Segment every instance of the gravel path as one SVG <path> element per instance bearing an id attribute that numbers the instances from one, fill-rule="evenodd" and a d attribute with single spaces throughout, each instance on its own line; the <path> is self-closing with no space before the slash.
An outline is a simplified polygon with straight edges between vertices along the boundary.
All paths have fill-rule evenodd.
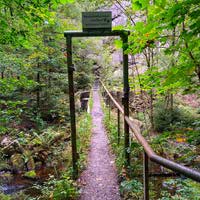
<path id="1" fill-rule="evenodd" d="M 93 101 L 92 118 L 93 124 L 91 144 L 88 160 L 88 166 L 86 170 L 82 174 L 80 181 L 82 186 L 82 190 L 80 200 L 120 200 L 119 187 L 117 181 L 117 174 L 114 162 L 114 158 L 110 153 L 108 144 L 108 140 L 105 129 L 102 122 L 103 118 L 103 113 L 101 108 L 100 99 L 99 95 L 98 88 L 94 88 L 93 93 Z"/>

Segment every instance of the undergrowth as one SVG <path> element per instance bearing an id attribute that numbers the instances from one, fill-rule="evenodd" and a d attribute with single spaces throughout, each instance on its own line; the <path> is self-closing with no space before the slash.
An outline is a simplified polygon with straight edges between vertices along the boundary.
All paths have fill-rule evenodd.
<path id="1" fill-rule="evenodd" d="M 200 198 L 200 187 L 199 183 L 197 183 L 189 179 L 167 179 L 163 184 L 163 189 L 161 193 L 161 198 L 158 199 L 161 200 L 189 200 L 187 199 L 194 200 L 199 200 Z"/>
<path id="2" fill-rule="evenodd" d="M 70 200 L 74 200 L 78 198 L 79 194 L 79 187 L 74 180 L 72 180 L 71 156 L 71 155 L 71 150 L 65 155 L 69 158 L 65 158 L 68 160 L 65 172 L 61 173 L 62 174 L 58 176 L 57 169 L 55 169 L 55 175 L 51 175 L 48 180 L 41 184 L 35 184 L 32 188 L 32 190 L 36 191 L 37 196 L 33 197 L 29 195 L 27 195 L 23 192 L 17 193 L 13 195 L 7 195 L 0 193 L 0 199 L 5 200 L 12 200 L 16 199 L 23 200 L 63 200 L 67 199 Z M 87 163 L 86 163 L 88 151 L 90 143 L 91 129 L 92 125 L 91 121 L 91 117 L 89 113 L 85 112 L 81 112 L 77 117 L 76 122 L 77 120 L 77 149 L 79 158 L 78 163 L 79 171 L 82 171 L 85 167 Z M 90 97 L 89 105 L 91 108 L 92 104 L 92 100 Z M 70 143 L 66 145 L 71 145 Z M 47 145 L 48 141 L 46 141 Z M 64 144 L 59 144 L 62 145 Z"/>
<path id="3" fill-rule="evenodd" d="M 84 112 L 77 120 L 77 149 L 79 153 L 79 162 L 78 160 L 79 169 L 82 171 L 86 166 L 87 157 L 90 144 L 91 133 L 92 123 L 92 119 L 90 114 L 86 112 Z M 91 100 L 90 100 L 89 104 L 90 106 L 92 105 Z"/>
<path id="4" fill-rule="evenodd" d="M 104 113 L 104 123 L 107 130 L 108 135 L 110 143 L 112 150 L 116 157 L 116 165 L 118 170 L 120 181 L 120 193 L 123 200 L 127 200 L 131 199 L 142 200 L 143 198 L 142 170 L 142 153 L 143 151 L 141 147 L 137 142 L 132 140 L 130 145 L 131 159 L 131 164 L 128 175 L 124 168 L 124 146 L 122 124 L 121 125 L 121 131 L 120 144 L 118 144 L 117 120 L 117 116 L 112 111 L 109 115 L 109 109 L 103 103 Z M 199 191 L 199 184 L 194 182 L 188 179 L 159 179 L 160 184 L 158 187 L 155 183 L 152 178 L 150 181 L 150 199 L 157 200 L 167 200 L 171 199 L 178 200 L 185 200 L 189 199 L 194 200 L 200 200 Z M 159 149 L 167 147 L 169 151 L 169 143 L 168 139 L 173 136 L 176 140 L 177 134 L 172 134 L 166 131 L 165 134 L 161 134 L 160 137 L 154 138 L 152 144 L 154 147 L 154 149 Z M 188 150 L 185 146 L 184 149 L 182 144 L 176 147 L 183 152 L 183 156 L 185 154 L 190 158 L 188 154 L 187 155 Z M 186 147 L 191 148 L 191 145 Z M 164 148 L 162 152 L 165 152 Z M 136 176 L 139 175 L 139 178 Z"/>
<path id="5" fill-rule="evenodd" d="M 120 190 L 121 198 L 124 200 L 133 199 L 137 199 L 139 200 L 143 198 L 142 189 L 142 184 L 140 180 L 136 179 L 132 180 L 134 174 L 139 170 L 137 169 L 141 169 L 141 165 L 138 158 L 136 157 L 140 157 L 140 147 L 136 142 L 132 141 L 129 150 L 133 156 L 131 156 L 131 163 L 135 163 L 129 167 L 129 175 L 125 169 L 124 164 L 125 163 L 124 156 L 124 142 L 123 137 L 124 139 L 123 128 L 123 123 L 120 124 L 121 129 L 120 134 L 120 141 L 118 145 L 118 137 L 117 120 L 117 116 L 112 113 L 112 111 L 109 115 L 109 110 L 104 104 L 103 106 L 104 114 L 105 114 L 104 118 L 104 122 L 108 135 L 108 136 L 112 150 L 116 157 L 115 161 L 117 168 L 119 176 L 120 184 Z M 122 118 L 121 121 L 122 123 Z"/>
<path id="6" fill-rule="evenodd" d="M 63 200 L 68 199 L 70 200 L 77 199 L 79 195 L 78 187 L 75 182 L 71 178 L 72 172 L 71 168 L 67 168 L 69 169 L 63 174 L 59 180 L 58 180 L 54 178 L 45 183 L 40 190 L 42 191 L 44 197 L 52 197 L 52 199 L 57 200 Z M 86 165 L 86 159 L 90 142 L 91 130 L 91 118 L 90 114 L 86 112 L 82 112 L 77 118 L 77 150 L 79 155 L 78 166 L 80 171 L 82 171 Z M 90 105 L 92 104 L 91 102 Z"/>
<path id="7" fill-rule="evenodd" d="M 163 102 L 159 102 L 155 105 L 154 118 L 154 124 L 155 130 L 159 132 L 175 130 L 175 129 L 186 128 L 190 127 L 191 128 L 195 128 L 200 124 L 200 120 L 198 115 L 193 113 L 190 109 L 187 109 L 179 105 L 175 105 L 173 109 L 169 108 L 166 108 L 164 103 Z"/>

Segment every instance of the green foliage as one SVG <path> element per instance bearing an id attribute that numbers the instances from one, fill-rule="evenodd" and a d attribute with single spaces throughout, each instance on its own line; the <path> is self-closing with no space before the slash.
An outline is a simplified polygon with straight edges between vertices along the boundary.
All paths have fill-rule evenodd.
<path id="1" fill-rule="evenodd" d="M 124 200 L 133 199 L 141 199 L 143 191 L 141 182 L 137 180 L 129 180 L 129 178 L 127 178 L 126 170 L 124 168 L 124 148 L 123 137 L 122 128 L 121 129 L 120 142 L 118 145 L 118 140 L 117 121 L 116 116 L 111 111 L 111 116 L 109 119 L 109 112 L 108 108 L 104 107 L 104 111 L 105 115 L 104 119 L 104 123 L 107 130 L 110 143 L 113 151 L 115 155 L 116 156 L 115 161 L 118 171 L 119 176 L 122 178 L 122 182 L 120 184 L 120 193 L 122 197 Z M 137 142 L 131 141 L 131 144 L 130 149 L 127 150 L 131 152 L 131 165 L 129 168 L 129 172 L 132 172 L 128 175 L 132 178 L 134 177 L 134 173 L 139 173 L 137 172 L 141 170 L 141 163 L 138 161 L 141 161 L 137 158 L 140 156 L 140 152 L 142 152 L 140 147 L 141 147 Z M 122 123 L 121 126 L 122 127 Z"/>
<path id="2" fill-rule="evenodd" d="M 165 132 L 164 132 L 161 134 L 160 134 L 154 138 L 153 139 L 153 143 L 151 144 L 155 145 L 155 147 L 159 145 L 161 146 L 165 146 L 168 142 L 169 139 L 175 136 L 175 134 L 171 132 L 167 131 Z"/>
<path id="3" fill-rule="evenodd" d="M 26 101 L 10 100 L 11 101 L 0 100 L 0 109 L 1 107 L 0 114 L 0 134 L 4 134 L 9 128 L 9 126 L 11 123 L 20 124 L 22 120 L 23 119 L 21 119 L 24 112 L 25 104 L 26 106 Z"/>
<path id="4" fill-rule="evenodd" d="M 173 109 L 166 108 L 168 109 L 163 109 L 163 107 L 158 106 L 155 111 L 154 120 L 155 130 L 159 131 L 160 132 L 164 131 L 171 130 L 173 125 L 174 125 L 178 122 L 181 122 L 180 110 L 178 109 L 177 108 L 172 110 Z"/>
<path id="5" fill-rule="evenodd" d="M 31 197 L 28 195 L 24 194 L 24 192 L 22 191 L 20 192 L 19 192 L 15 194 L 13 194 L 11 200 L 17 200 L 15 199 L 19 200 L 17 199 L 24 200 L 31 200 Z"/>
<path id="6" fill-rule="evenodd" d="M 33 135 L 36 137 L 30 142 L 34 145 L 35 144 L 42 145 L 48 148 L 49 147 L 51 146 L 54 140 L 58 137 L 61 137 L 65 134 L 62 132 L 56 132 L 58 131 L 54 130 L 54 127 L 49 127 L 46 129 L 44 129 L 42 134 L 39 134 L 35 132 L 33 132 Z"/>
<path id="7" fill-rule="evenodd" d="M 195 145 L 199 145 L 200 143 L 200 133 L 199 129 L 195 130 L 191 130 L 187 132 L 188 140 L 187 141 L 191 144 Z"/>
<path id="8" fill-rule="evenodd" d="M 77 147 L 79 154 L 79 167 L 81 170 L 85 168 L 87 163 L 87 161 L 86 157 L 87 157 L 90 144 L 91 131 L 92 125 L 92 119 L 90 114 L 86 112 L 84 112 L 78 117 L 77 122 L 78 120 L 77 129 Z M 90 102 L 92 101 L 90 97 Z M 89 108 L 92 109 L 92 107 Z M 93 103 L 88 103 L 91 104 Z"/>
<path id="9" fill-rule="evenodd" d="M 10 195 L 6 195 L 2 193 L 0 193 L 0 199 L 3 200 L 11 200 L 11 196 Z"/>
<path id="10" fill-rule="evenodd" d="M 152 138 L 151 144 L 154 150 L 159 154 L 170 159 L 175 160 L 179 162 L 184 163 L 190 165 L 192 165 L 194 160 L 197 156 L 195 152 L 197 151 L 197 149 L 193 144 L 195 143 L 187 144 L 186 145 L 188 134 L 188 132 L 179 130 L 176 131 L 169 131 L 161 133 L 163 134 L 156 135 L 156 136 Z"/>
<path id="11" fill-rule="evenodd" d="M 78 193 L 74 183 L 69 177 L 65 176 L 64 177 L 63 175 L 62 180 L 59 180 L 54 183 L 55 184 L 55 188 L 53 192 L 53 198 L 56 200 L 74 199 L 78 196 Z"/>
<path id="12" fill-rule="evenodd" d="M 178 129 L 185 127 L 192 126 L 192 124 L 195 118 L 188 112 L 187 112 L 184 110 L 177 107 L 172 108 L 174 109 L 168 108 L 166 108 L 165 104 L 162 102 L 161 102 L 156 105 L 154 113 L 154 120 L 155 130 L 159 131 L 159 132 L 172 130 L 175 128 L 180 128 Z"/>
<path id="13" fill-rule="evenodd" d="M 29 171 L 24 174 L 25 177 L 33 179 L 36 178 L 36 172 L 33 170 Z"/>
<path id="14" fill-rule="evenodd" d="M 55 23 L 55 19 L 53 20 L 54 16 L 54 12 L 53 12 L 59 5 L 74 2 L 71 0 L 57 0 L 47 1 L 43 0 L 39 1 L 34 1 L 18 0 L 14 0 L 10 2 L 8 2 L 5 0 L 1 0 L 0 4 L 1 14 L 1 18 L 0 25 L 1 23 L 0 40 L 0 44 L 25 45 L 24 46 L 30 45 L 26 43 L 29 41 L 29 42 L 32 40 L 29 40 L 33 34 L 37 34 L 37 32 L 34 28 L 34 24 L 37 26 L 43 24 L 45 20 L 52 21 Z"/>
<path id="15" fill-rule="evenodd" d="M 122 142 L 123 134 L 121 130 L 120 140 L 120 144 L 118 144 L 118 137 L 117 126 L 117 122 L 114 116 L 109 118 L 109 108 L 104 107 L 104 115 L 105 113 L 104 122 L 105 126 L 108 132 L 108 135 L 112 149 L 113 150 L 115 155 L 116 155 L 116 159 L 115 161 L 117 168 L 120 174 L 121 173 L 122 173 L 124 165 L 124 147 Z"/>
<path id="16" fill-rule="evenodd" d="M 198 200 L 200 197 L 200 189 L 199 184 L 187 179 L 186 180 L 180 179 L 169 179 L 164 182 L 165 188 L 165 189 L 161 194 L 162 197 L 158 200 L 172 200 L 170 199 L 179 200 L 185 200 L 189 199 L 194 200 Z"/>
<path id="17" fill-rule="evenodd" d="M 22 200 L 31 200 L 31 198 L 23 193 L 24 192 L 19 192 L 13 195 L 8 195 L 1 193 L 0 194 L 0 199 L 3 200 L 17 200 L 15 199 L 19 200 L 17 199 Z"/>
<path id="18" fill-rule="evenodd" d="M 144 0 L 132 0 L 133 15 L 142 16 L 133 26 L 128 25 L 128 29 L 132 30 L 129 42 L 129 48 L 128 53 L 133 54 L 144 53 L 146 62 L 148 68 L 146 74 L 151 76 L 145 78 L 145 84 L 142 85 L 151 89 L 161 90 L 159 91 L 163 94 L 169 91 L 174 92 L 181 89 L 191 93 L 199 90 L 200 70 L 200 62 L 198 54 L 200 42 L 199 44 L 198 33 L 200 28 L 199 23 L 199 1 L 195 0 L 188 0 L 176 2 L 170 1 L 155 1 L 151 2 Z M 162 64 L 158 65 L 159 69 L 157 72 L 152 74 L 152 70 L 149 68 L 156 64 L 155 58 L 162 62 L 163 58 L 165 60 L 170 55 L 170 60 Z M 164 53 L 165 57 L 164 58 L 159 57 Z"/>
<path id="19" fill-rule="evenodd" d="M 120 187 L 120 192 L 125 200 L 131 199 L 135 199 L 139 200 L 142 199 L 143 194 L 143 190 L 142 183 L 140 181 L 136 180 L 129 180 L 121 182 Z"/>
<path id="20" fill-rule="evenodd" d="M 63 200 L 67 199 L 72 200 L 77 198 L 78 194 L 77 188 L 75 182 L 72 180 L 71 179 L 68 173 L 64 173 L 60 179 L 56 179 L 52 176 L 49 180 L 42 185 L 34 185 L 36 186 L 34 187 L 40 191 L 43 194 L 36 198 L 31 198 L 37 200 L 41 199 L 48 199 L 52 198 L 56 200 Z"/>
<path id="21" fill-rule="evenodd" d="M 0 133 L 3 134 L 14 127 L 20 127 L 20 129 L 43 129 L 49 123 L 65 123 L 69 121 L 69 115 L 67 90 L 68 86 L 67 78 L 67 69 L 65 66 L 65 58 L 61 49 L 66 44 L 62 34 L 64 30 L 77 28 L 77 24 L 80 24 L 79 18 L 74 19 L 70 12 L 75 11 L 76 15 L 81 9 L 79 3 L 69 0 L 30 2 L 20 1 L 16 0 L 9 3 L 3 0 L 0 4 L 2 21 L 2 25 L 0 40 L 1 45 L 0 52 L 0 71 L 1 75 L 0 82 L 0 95 L 1 99 L 0 104 Z M 93 79 L 92 75 L 92 62 L 85 58 L 89 52 L 93 52 L 93 48 L 94 44 L 90 41 L 85 40 L 84 42 L 73 42 L 76 50 L 74 58 L 74 62 L 78 69 L 75 75 L 75 81 L 76 91 L 81 89 L 83 90 L 88 89 Z M 84 49 L 89 46 L 86 51 Z"/>

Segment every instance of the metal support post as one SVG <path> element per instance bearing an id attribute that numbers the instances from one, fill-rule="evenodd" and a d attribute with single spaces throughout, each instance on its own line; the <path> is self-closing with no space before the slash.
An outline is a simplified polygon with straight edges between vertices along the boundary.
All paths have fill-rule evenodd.
<path id="1" fill-rule="evenodd" d="M 120 136 L 121 138 L 120 133 L 120 111 L 121 110 L 117 109 L 117 113 L 118 123 L 117 121 L 118 125 L 118 146 L 120 143 Z"/>
<path id="2" fill-rule="evenodd" d="M 67 36 L 67 57 L 68 75 L 69 96 L 70 106 L 70 111 L 71 129 L 71 137 L 72 155 L 73 175 L 73 177 L 75 180 L 78 176 L 77 156 L 77 152 L 76 137 L 76 125 L 75 112 L 75 108 L 74 91 L 73 74 L 74 68 L 72 62 L 72 40 L 71 36 Z"/>
<path id="3" fill-rule="evenodd" d="M 123 42 L 123 88 L 124 86 L 123 90 L 124 94 L 123 95 L 124 115 L 125 116 L 129 117 L 129 77 L 128 60 L 128 55 L 126 52 L 128 45 L 128 34 L 129 33 L 125 32 L 121 35 L 121 38 Z M 125 165 L 126 167 L 130 166 L 130 157 L 129 142 L 130 144 L 129 137 L 129 126 L 126 121 L 124 116 L 124 137 L 125 155 Z"/>
<path id="4" fill-rule="evenodd" d="M 110 108 L 111 104 L 110 106 L 111 103 L 109 95 L 108 97 L 108 104 L 109 114 L 108 112 L 109 116 L 109 120 L 110 122 L 111 114 L 111 106 Z"/>
<path id="5" fill-rule="evenodd" d="M 144 194 L 144 200 L 149 200 L 149 169 L 148 160 L 148 156 L 144 150 L 143 157 L 143 178 Z"/>

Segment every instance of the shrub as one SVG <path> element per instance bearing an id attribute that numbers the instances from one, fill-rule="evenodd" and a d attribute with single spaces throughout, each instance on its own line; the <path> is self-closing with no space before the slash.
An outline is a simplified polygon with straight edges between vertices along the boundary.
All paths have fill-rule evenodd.
<path id="1" fill-rule="evenodd" d="M 177 128 L 191 127 L 195 119 L 194 118 L 189 111 L 175 107 L 173 109 L 167 108 L 165 108 L 164 103 L 160 102 L 155 106 L 154 115 L 154 126 L 156 131 L 161 132 L 166 131 L 170 131 Z"/>
<path id="2" fill-rule="evenodd" d="M 78 195 L 78 194 L 77 190 L 72 180 L 68 177 L 62 177 L 64 178 L 55 182 L 56 183 L 55 186 L 56 186 L 53 192 L 53 196 L 55 200 L 73 199 L 75 199 Z"/>
<path id="3" fill-rule="evenodd" d="M 6 195 L 2 193 L 0 193 L 0 199 L 3 200 L 11 200 L 11 197 L 8 195 Z"/>
<path id="4" fill-rule="evenodd" d="M 141 199 L 141 196 L 143 196 L 142 183 L 136 180 L 125 180 L 127 181 L 123 181 L 120 186 L 120 192 L 122 195 L 124 199 Z"/>
<path id="5" fill-rule="evenodd" d="M 187 179 L 168 179 L 163 183 L 164 187 L 161 193 L 161 197 L 162 196 L 159 200 L 172 200 L 170 199 L 179 200 L 188 200 L 188 199 L 192 200 L 196 200 L 200 199 L 200 188 L 199 184 L 191 180 Z"/>
<path id="6" fill-rule="evenodd" d="M 60 179 L 55 179 L 54 176 L 51 176 L 49 180 L 43 184 L 41 185 L 35 185 L 34 188 L 41 192 L 41 195 L 37 198 L 32 198 L 31 200 L 47 199 L 60 200 L 66 200 L 64 199 L 72 200 L 77 199 L 79 193 L 77 187 L 75 183 L 70 177 L 69 173 L 67 172 L 65 173 L 64 173 Z"/>

